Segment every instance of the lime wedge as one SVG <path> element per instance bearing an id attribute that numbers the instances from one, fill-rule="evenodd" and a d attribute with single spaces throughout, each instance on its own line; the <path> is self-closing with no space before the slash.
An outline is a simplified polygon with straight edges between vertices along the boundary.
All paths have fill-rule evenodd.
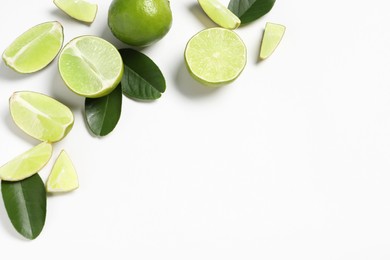
<path id="1" fill-rule="evenodd" d="M 120 83 L 123 73 L 123 62 L 117 49 L 109 42 L 101 38 L 94 36 L 80 36 L 70 41 L 63 49 L 60 54 L 59 61 L 59 70 L 63 80 L 70 90 L 79 95 L 86 97 L 94 98 L 101 97 L 110 93 Z"/>
<path id="2" fill-rule="evenodd" d="M 56 142 L 64 138 L 73 127 L 74 119 L 73 114 L 69 108 L 58 101 L 46 95 L 34 92 L 24 91 L 16 92 L 10 97 L 9 101 L 10 113 L 16 125 L 29 135 L 41 141 Z"/>
<path id="3" fill-rule="evenodd" d="M 227 29 L 235 29 L 239 27 L 241 23 L 240 19 L 226 7 L 223 5 L 217 0 L 198 0 L 198 2 L 204 11 L 211 20 L 220 26 Z"/>
<path id="4" fill-rule="evenodd" d="M 36 173 L 40 170 L 46 165 L 50 158 L 52 153 L 52 144 L 45 142 L 40 143 L 40 144 L 21 154 L 2 166 L 0 168 L 0 179 L 7 181 L 19 181 L 31 176 Z"/>
<path id="5" fill-rule="evenodd" d="M 92 23 L 95 19 L 98 7 L 97 4 L 95 4 L 82 0 L 53 0 L 54 4 L 60 9 L 71 17 L 77 20 L 89 23 Z"/>
<path id="6" fill-rule="evenodd" d="M 74 190 L 79 188 L 78 177 L 72 162 L 67 154 L 63 149 L 55 162 L 52 169 L 47 181 L 46 186 L 46 190 L 49 192 L 65 192 Z"/>
<path id="7" fill-rule="evenodd" d="M 63 41 L 63 26 L 58 22 L 54 21 L 52 22 L 48 22 L 37 25 L 29 29 L 12 42 L 10 46 L 3 53 L 2 57 L 6 65 L 20 73 L 32 73 L 40 70 L 47 66 L 56 56 L 62 47 Z"/>
<path id="8" fill-rule="evenodd" d="M 266 25 L 261 45 L 260 52 L 260 59 L 265 59 L 269 57 L 274 51 L 277 47 L 282 39 L 286 29 L 285 26 L 279 24 L 271 23 L 267 22 Z"/>
<path id="9" fill-rule="evenodd" d="M 191 38 L 187 44 L 185 51 L 185 61 L 191 75 L 196 79 L 206 85 L 213 86 L 218 86 L 232 81 L 238 77 L 246 65 L 246 49 L 245 45 L 238 35 L 231 30 L 217 27 L 219 28 L 212 28 L 201 31 Z"/>

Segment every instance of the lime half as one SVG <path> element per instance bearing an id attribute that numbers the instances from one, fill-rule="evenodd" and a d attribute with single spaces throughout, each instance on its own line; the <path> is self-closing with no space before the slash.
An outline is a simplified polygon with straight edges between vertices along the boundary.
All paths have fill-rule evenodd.
<path id="1" fill-rule="evenodd" d="M 214 86 L 230 82 L 238 77 L 246 65 L 246 49 L 245 45 L 238 35 L 231 30 L 217 27 L 219 28 L 212 28 L 201 31 L 191 38 L 187 44 L 185 51 L 185 60 L 190 73 L 194 78 L 207 85 Z"/>
<path id="2" fill-rule="evenodd" d="M 77 173 L 76 172 L 72 162 L 67 154 L 63 149 L 55 162 L 52 169 L 47 181 L 46 186 L 46 190 L 49 192 L 66 192 L 77 189 L 79 186 Z"/>
<path id="3" fill-rule="evenodd" d="M 10 112 L 13 119 L 17 126 L 29 135 L 41 141 L 56 142 L 64 138 L 73 127 L 74 119 L 73 113 L 68 107 L 56 100 L 46 95 L 34 92 L 26 91 L 19 91 L 21 92 L 16 92 L 10 97 L 9 102 Z"/>
<path id="4" fill-rule="evenodd" d="M 63 41 L 63 26 L 58 22 L 54 21 L 52 22 L 48 22 L 37 25 L 31 28 L 18 37 L 4 52 L 2 57 L 6 65 L 20 73 L 32 73 L 40 70 L 47 66 L 56 56 L 62 47 Z"/>
<path id="5" fill-rule="evenodd" d="M 42 143 L 21 154 L 2 166 L 0 169 L 0 179 L 8 181 L 18 181 L 26 178 L 31 176 L 36 173 L 40 170 L 46 165 L 50 158 L 52 154 L 52 145 L 46 142 L 42 142 Z"/>
<path id="6" fill-rule="evenodd" d="M 269 57 L 274 51 L 277 47 L 282 39 L 286 29 L 285 26 L 279 24 L 271 23 L 268 22 L 265 27 L 264 33 L 261 45 L 260 52 L 260 59 L 265 59 Z"/>
<path id="7" fill-rule="evenodd" d="M 240 19 L 226 7 L 219 2 L 218 0 L 198 0 L 198 2 L 204 11 L 210 19 L 214 21 L 218 25 L 227 29 L 235 29 L 239 27 L 241 23 Z"/>
<path id="8" fill-rule="evenodd" d="M 77 20 L 89 23 L 92 23 L 95 19 L 98 8 L 97 4 L 95 4 L 82 0 L 53 0 L 54 4 L 60 9 L 71 17 Z"/>
<path id="9" fill-rule="evenodd" d="M 63 49 L 60 54 L 59 61 L 59 70 L 63 80 L 70 90 L 79 95 L 86 97 L 94 98 L 101 97 L 110 93 L 120 83 L 123 73 L 123 62 L 119 52 L 111 43 L 101 38 L 94 36 L 80 36 L 70 41 Z"/>

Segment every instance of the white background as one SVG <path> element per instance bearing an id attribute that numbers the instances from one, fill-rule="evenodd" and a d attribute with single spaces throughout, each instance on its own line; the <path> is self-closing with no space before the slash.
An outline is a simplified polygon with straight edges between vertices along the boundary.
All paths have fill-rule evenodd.
<path id="1" fill-rule="evenodd" d="M 26 241 L 14 230 L 0 202 L 0 254 L 18 259 L 77 259 L 196 260 L 235 259 L 256 260 L 335 260 L 390 259 L 390 29 L 389 2 L 385 0 L 329 0 L 325 1 L 299 0 L 289 1 L 277 0 L 273 10 L 261 19 L 236 31 L 248 46 L 248 63 L 241 76 L 232 84 L 213 91 L 196 83 L 189 75 L 183 63 L 183 52 L 188 39 L 203 28 L 215 26 L 202 12 L 195 0 L 170 0 L 174 21 L 170 32 L 164 39 L 143 51 L 157 63 L 166 77 L 167 91 L 159 101 L 147 103 L 124 99 L 122 116 L 116 129 L 107 137 L 95 138 L 88 131 L 83 119 L 83 99 L 68 90 L 59 77 L 55 61 L 42 71 L 31 75 L 19 75 L 0 62 L 0 165 L 38 143 L 23 133 L 13 123 L 8 110 L 8 99 L 15 90 L 31 90 L 51 95 L 71 107 L 75 115 L 75 127 L 64 140 L 55 144 L 55 152 L 49 165 L 39 173 L 45 181 L 52 164 L 61 149 L 65 149 L 72 159 L 79 174 L 80 188 L 72 193 L 48 197 L 46 226 L 35 241 Z M 18 36 L 32 26 L 46 21 L 57 20 L 63 24 L 66 42 L 79 35 L 88 34 L 102 36 L 118 47 L 126 46 L 113 38 L 106 24 L 109 1 L 97 0 L 99 10 L 95 22 L 89 26 L 71 19 L 59 11 L 51 1 L 12 0 L 0 3 L 0 48 L 1 52 Z M 284 24 L 288 29 L 278 49 L 268 60 L 257 63 L 260 41 L 266 21 Z"/>

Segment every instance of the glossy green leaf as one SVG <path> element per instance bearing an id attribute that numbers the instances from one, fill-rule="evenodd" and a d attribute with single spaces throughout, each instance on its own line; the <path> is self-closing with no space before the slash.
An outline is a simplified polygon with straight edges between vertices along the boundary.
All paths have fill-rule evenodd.
<path id="1" fill-rule="evenodd" d="M 275 2 L 275 0 L 230 0 L 228 8 L 237 16 L 241 19 L 241 24 L 246 24 L 258 19 L 268 13 L 272 8 Z"/>
<path id="2" fill-rule="evenodd" d="M 15 229 L 23 236 L 28 239 L 35 239 L 41 232 L 44 226 L 46 215 L 46 200 L 47 200 L 45 187 L 42 180 L 38 174 L 35 174 L 30 177 L 23 180 L 14 182 L 6 181 L 1 181 L 1 188 L 4 204 L 9 217 Z"/>
<path id="3" fill-rule="evenodd" d="M 161 97 L 161 93 L 165 93 L 166 86 L 165 79 L 162 73 L 158 67 L 149 57 L 138 51 L 128 48 L 119 50 L 123 60 L 124 64 L 124 72 L 121 83 L 122 87 L 123 94 L 128 97 L 143 100 L 153 100 L 157 99 Z"/>
<path id="4" fill-rule="evenodd" d="M 85 113 L 86 121 L 90 129 L 95 135 L 100 136 L 104 136 L 110 133 L 116 126 L 120 118 L 121 113 L 122 99 L 122 95 L 121 84 L 119 84 L 111 93 L 105 96 L 98 98 L 85 98 Z"/>

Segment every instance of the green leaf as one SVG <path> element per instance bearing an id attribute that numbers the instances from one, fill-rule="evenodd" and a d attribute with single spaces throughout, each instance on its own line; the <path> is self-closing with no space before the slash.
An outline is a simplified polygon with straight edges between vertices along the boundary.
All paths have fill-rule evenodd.
<path id="1" fill-rule="evenodd" d="M 90 129 L 95 135 L 100 136 L 104 136 L 110 133 L 116 126 L 120 118 L 121 113 L 122 99 L 122 94 L 121 85 L 119 84 L 111 93 L 105 96 L 98 98 L 85 98 L 85 115 L 87 123 Z"/>
<path id="2" fill-rule="evenodd" d="M 119 50 L 123 60 L 124 64 L 124 72 L 121 83 L 122 87 L 123 94 L 128 97 L 143 100 L 153 100 L 157 99 L 161 97 L 161 93 L 165 93 L 166 85 L 164 77 L 162 73 L 158 67 L 149 57 L 138 51 L 128 48 Z"/>
<path id="3" fill-rule="evenodd" d="M 237 16 L 241 19 L 241 24 L 246 24 L 256 20 L 261 17 L 268 13 L 272 8 L 275 2 L 275 0 L 230 0 L 228 8 Z"/>
<path id="4" fill-rule="evenodd" d="M 35 174 L 30 177 L 23 180 L 14 182 L 6 181 L 1 181 L 1 188 L 4 204 L 9 217 L 15 229 L 23 236 L 28 239 L 34 239 L 42 232 L 46 217 L 46 200 L 47 200 L 45 187 L 42 180 L 38 174 Z"/>

